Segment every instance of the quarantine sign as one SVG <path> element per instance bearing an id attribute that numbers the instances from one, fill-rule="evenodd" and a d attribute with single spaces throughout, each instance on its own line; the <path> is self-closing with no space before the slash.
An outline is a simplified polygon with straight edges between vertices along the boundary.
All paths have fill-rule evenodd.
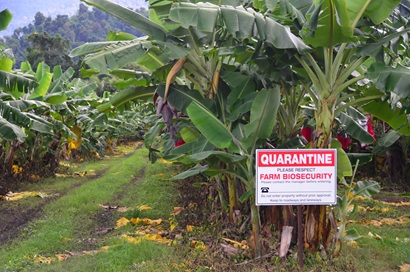
<path id="1" fill-rule="evenodd" d="M 336 204 L 337 190 L 337 153 L 336 149 L 260 149 L 256 151 L 256 205 L 329 205 Z"/>

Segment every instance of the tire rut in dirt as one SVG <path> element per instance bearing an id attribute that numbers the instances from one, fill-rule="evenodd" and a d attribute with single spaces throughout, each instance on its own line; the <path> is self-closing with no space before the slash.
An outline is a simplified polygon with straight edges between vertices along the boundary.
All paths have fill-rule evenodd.
<path id="1" fill-rule="evenodd" d="M 85 181 L 72 183 L 74 184 L 64 191 L 58 192 L 58 196 L 48 198 L 44 198 L 44 202 L 34 207 L 23 207 L 7 205 L 11 204 L 0 200 L 0 247 L 10 243 L 20 235 L 23 230 L 27 227 L 29 223 L 37 219 L 41 219 L 44 215 L 43 208 L 47 204 L 59 199 L 63 196 L 68 194 L 73 189 L 93 180 L 97 179 L 101 177 L 108 171 L 110 167 L 108 167 L 105 169 L 96 173 L 96 175 L 87 177 Z"/>
<path id="2" fill-rule="evenodd" d="M 99 212 L 95 214 L 93 218 L 96 222 L 96 229 L 91 231 L 91 237 L 99 238 L 103 238 L 105 234 L 109 233 L 114 229 L 116 221 L 116 217 L 118 213 L 117 209 L 107 208 L 108 209 L 103 209 Z M 143 167 L 138 173 L 129 183 L 122 185 L 118 193 L 115 194 L 108 203 L 103 203 L 103 204 L 115 206 L 122 197 L 124 195 L 129 191 L 129 186 L 136 186 L 139 182 L 145 175 L 145 170 Z"/>
<path id="3" fill-rule="evenodd" d="M 42 210 L 43 205 L 23 211 L 15 208 L 5 208 L 3 204 L 4 203 L 0 203 L 0 219 L 1 217 L 0 226 L 0 246 L 2 246 L 9 243 L 18 236 L 21 232 L 26 227 L 28 222 L 35 218 L 39 218 L 43 216 L 43 208 Z"/>

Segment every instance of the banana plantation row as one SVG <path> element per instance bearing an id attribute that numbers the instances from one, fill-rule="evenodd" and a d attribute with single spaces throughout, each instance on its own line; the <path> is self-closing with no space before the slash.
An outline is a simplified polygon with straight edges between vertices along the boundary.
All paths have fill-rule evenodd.
<path id="1" fill-rule="evenodd" d="M 116 16 L 147 35 L 137 38 L 125 33 L 111 34 L 106 42 L 87 43 L 72 50 L 71 57 L 81 59 L 83 64 L 81 75 L 108 75 L 116 78 L 118 91 L 112 95 L 107 92 L 101 98 L 95 94 L 96 83 L 86 78 L 77 78 L 72 67 L 63 72 L 59 66 L 51 67 L 41 62 L 35 70 L 24 61 L 19 69 L 13 68 L 13 62 L 4 48 L 0 53 L 0 155 L 2 171 L 6 176 L 32 178 L 38 175 L 52 174 L 61 158 L 89 154 L 102 154 L 111 141 L 138 136 L 143 137 L 152 162 L 164 158 L 186 166 L 187 170 L 177 175 L 175 180 L 199 175 L 218 184 L 219 204 L 235 225 L 234 213 L 250 216 L 248 237 L 255 257 L 260 256 L 267 250 L 261 228 L 272 227 L 281 231 L 283 226 L 295 227 L 295 212 L 291 206 L 258 208 L 255 204 L 255 150 L 261 148 L 336 148 L 338 153 L 338 204 L 334 210 L 324 206 L 308 206 L 298 209 L 303 216 L 303 238 L 298 247 L 312 253 L 322 247 L 331 256 L 340 253 L 342 240 L 354 237 L 355 233 L 346 229 L 351 195 L 371 196 L 381 188 L 376 181 L 353 181 L 355 162 L 365 162 L 393 146 L 398 148 L 401 159 L 392 160 L 388 167 L 396 167 L 399 181 L 406 184 L 409 174 L 409 145 L 410 75 L 408 52 L 408 6 L 397 0 L 360 0 L 316 1 L 310 0 L 250 1 L 228 0 L 199 3 L 192 1 L 149 1 L 149 18 L 106 0 L 81 0 L 87 4 Z M 0 15 L 7 21 L 11 14 L 4 10 Z M 376 121 L 374 134 L 372 120 Z"/>

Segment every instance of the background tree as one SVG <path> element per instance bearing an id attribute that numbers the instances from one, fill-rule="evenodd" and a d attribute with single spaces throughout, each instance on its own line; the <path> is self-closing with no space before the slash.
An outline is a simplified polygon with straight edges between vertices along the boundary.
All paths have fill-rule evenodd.
<path id="1" fill-rule="evenodd" d="M 52 37 L 46 32 L 39 33 L 34 33 L 28 36 L 28 40 L 31 46 L 27 48 L 27 59 L 29 63 L 35 67 L 37 67 L 39 63 L 43 62 L 47 63 L 51 67 L 59 65 L 65 70 L 74 65 L 73 61 L 71 59 L 68 55 L 70 48 L 70 42 L 67 40 L 65 40 L 59 35 Z"/>
<path id="2" fill-rule="evenodd" d="M 123 31 L 137 36 L 141 36 L 141 32 L 120 20 L 98 9 L 88 9 L 86 5 L 80 3 L 78 12 L 72 16 L 64 15 L 57 15 L 55 19 L 45 16 L 41 12 L 37 12 L 32 23 L 24 27 L 17 28 L 11 36 L 4 36 L 0 43 L 6 47 L 12 49 L 15 56 L 15 67 L 19 67 L 20 63 L 26 60 L 26 48 L 30 46 L 28 36 L 35 33 L 47 32 L 52 37 L 60 35 L 63 40 L 68 40 L 73 48 L 88 42 L 104 41 L 107 35 L 110 31 L 119 32 Z M 149 11 L 142 7 L 137 10 L 146 17 Z"/>

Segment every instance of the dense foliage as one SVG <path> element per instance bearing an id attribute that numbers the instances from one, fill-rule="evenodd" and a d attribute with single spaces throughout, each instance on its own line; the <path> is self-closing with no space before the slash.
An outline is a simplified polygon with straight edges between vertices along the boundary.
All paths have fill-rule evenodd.
<path id="1" fill-rule="evenodd" d="M 407 153 L 410 133 L 409 110 L 407 39 L 408 23 L 396 8 L 400 1 L 365 0 L 361 8 L 352 1 L 263 1 L 224 1 L 216 3 L 176 2 L 159 3 L 151 0 L 150 18 L 104 0 L 82 0 L 87 3 L 114 15 L 148 35 L 140 38 L 124 33 L 110 33 L 106 41 L 83 44 L 71 51 L 70 56 L 83 60 L 82 77 L 117 78 L 116 87 L 123 89 L 111 96 L 106 91 L 101 100 L 92 92 L 71 89 L 83 80 L 73 78 L 72 70 L 56 70 L 51 73 L 47 65 L 40 63 L 35 74 L 26 62 L 18 71 L 11 70 L 10 59 L 4 49 L 3 67 L 5 81 L 2 86 L 5 108 L 18 112 L 9 101 L 25 99 L 36 106 L 18 109 L 25 115 L 30 110 L 29 120 L 19 123 L 4 110 L 2 118 L 8 122 L 0 132 L 8 153 L 30 136 L 26 130 L 38 131 L 39 118 L 32 118 L 33 110 L 50 106 L 52 110 L 36 114 L 42 116 L 57 111 L 52 117 L 62 123 L 66 135 L 58 140 L 60 144 L 68 137 L 67 146 L 76 149 L 87 144 L 78 141 L 90 133 L 89 142 L 96 141 L 95 146 L 108 133 L 118 135 L 119 122 L 129 122 L 124 118 L 119 118 L 115 108 L 137 120 L 131 113 L 138 109 L 128 101 L 154 96 L 158 116 L 162 115 L 150 129 L 144 140 L 152 161 L 161 157 L 186 166 L 187 170 L 174 177 L 183 179 L 198 174 L 206 178 L 202 185 L 217 187 L 219 207 L 229 215 L 230 222 L 243 235 L 248 235 L 250 248 L 257 257 L 277 246 L 268 244 L 264 238 L 272 235 L 271 230 L 281 230 L 284 225 L 300 230 L 299 253 L 305 249 L 311 252 L 321 249 L 329 256 L 339 254 L 341 240 L 354 238 L 357 234 L 345 230 L 351 194 L 370 196 L 381 188 L 375 181 L 355 181 L 351 161 L 364 160 L 362 154 L 353 154 L 350 161 L 345 148 L 334 138 L 341 131 L 363 144 L 377 144 L 380 150 L 391 145 L 400 138 Z M 299 206 L 300 224 L 295 224 L 295 212 L 292 207 L 259 207 L 255 205 L 255 150 L 262 148 L 336 148 L 338 153 L 338 208 L 331 210 L 323 206 Z M 375 143 L 375 139 L 358 124 L 357 120 L 366 120 L 365 111 L 386 123 L 390 130 Z M 37 15 L 34 25 L 45 26 L 45 19 Z M 300 135 L 307 126 L 313 129 L 309 137 Z M 11 174 L 13 169 L 8 156 L 4 156 Z M 295 238 L 290 231 L 289 241 Z"/>
<path id="2" fill-rule="evenodd" d="M 340 242 L 345 236 L 343 219 L 348 211 L 344 208 L 350 192 L 372 194 L 380 188 L 376 182 L 353 182 L 351 164 L 341 144 L 334 140 L 338 128 L 363 143 L 373 143 L 375 139 L 354 120 L 365 119 L 364 110 L 387 122 L 395 135 L 410 136 L 407 107 L 394 107 L 392 97 L 401 94 L 397 102 L 407 105 L 409 94 L 405 91 L 408 81 L 404 79 L 408 69 L 402 70 L 384 60 L 402 51 L 401 47 L 388 47 L 389 40 L 401 44 L 407 37 L 407 21 L 398 22 L 396 13 L 386 21 L 400 1 L 366 1 L 360 8 L 351 1 L 279 1 L 274 3 L 262 1 L 244 2 L 226 1 L 208 4 L 189 2 L 159 4 L 153 0 L 150 4 L 150 20 L 103 0 L 83 0 L 88 3 L 119 17 L 148 34 L 148 39 L 123 40 L 119 42 L 86 44 L 72 51 L 71 56 L 85 56 L 84 61 L 90 68 L 101 73 L 118 73 L 117 69 L 131 62 L 141 66 L 136 75 L 144 71 L 149 81 L 134 81 L 136 87 L 123 95 L 123 101 L 152 90 L 152 85 L 156 85 L 158 111 L 163 117 L 144 139 L 150 149 L 153 162 L 159 156 L 187 165 L 190 169 L 175 178 L 184 178 L 199 174 L 208 177 L 208 182 L 217 184 L 221 207 L 228 210 L 232 224 L 246 224 L 233 215 L 250 214 L 251 235 L 250 244 L 256 256 L 260 256 L 264 247 L 260 234 L 273 224 L 280 230 L 282 225 L 296 227 L 294 211 L 288 207 L 259 208 L 255 206 L 255 182 L 254 155 L 257 148 L 305 148 L 338 148 L 339 209 L 327 215 L 325 206 L 309 206 L 297 213 L 304 216 L 304 240 L 298 242 L 300 251 L 305 247 L 311 252 L 323 247 L 330 255 L 340 251 Z M 299 134 L 304 124 L 313 127 L 312 142 L 307 145 Z M 389 77 L 404 80 L 400 88 L 380 88 L 389 84 Z M 391 110 L 382 112 L 377 109 L 380 105 Z M 112 100 L 108 106 L 115 106 L 119 101 Z M 371 76 L 383 73 L 383 78 Z M 336 218 L 342 228 L 339 233 Z M 168 133 L 160 134 L 165 128 Z"/>
<path id="3" fill-rule="evenodd" d="M 97 96 L 98 85 L 92 80 L 83 80 L 76 77 L 76 71 L 71 67 L 72 61 L 65 52 L 69 50 L 68 43 L 59 36 L 50 37 L 45 31 L 39 34 L 32 34 L 29 38 L 33 44 L 29 51 L 28 59 L 37 66 L 33 69 L 31 63 L 25 61 L 20 64 L 18 69 L 13 68 L 14 60 L 9 48 L 0 47 L 0 171 L 3 173 L 0 178 L 0 192 L 4 193 L 11 189 L 21 180 L 36 180 L 43 176 L 53 175 L 58 167 L 60 159 L 70 159 L 81 160 L 85 158 L 97 159 L 108 151 L 119 141 L 140 138 L 150 123 L 150 118 L 145 116 L 152 115 L 152 106 L 137 101 L 124 104 L 109 114 L 99 112 L 97 107 L 107 102 L 110 97 L 110 92 L 101 92 L 101 97 Z M 5 9 L 0 14 L 0 30 L 6 27 L 12 15 Z"/>

